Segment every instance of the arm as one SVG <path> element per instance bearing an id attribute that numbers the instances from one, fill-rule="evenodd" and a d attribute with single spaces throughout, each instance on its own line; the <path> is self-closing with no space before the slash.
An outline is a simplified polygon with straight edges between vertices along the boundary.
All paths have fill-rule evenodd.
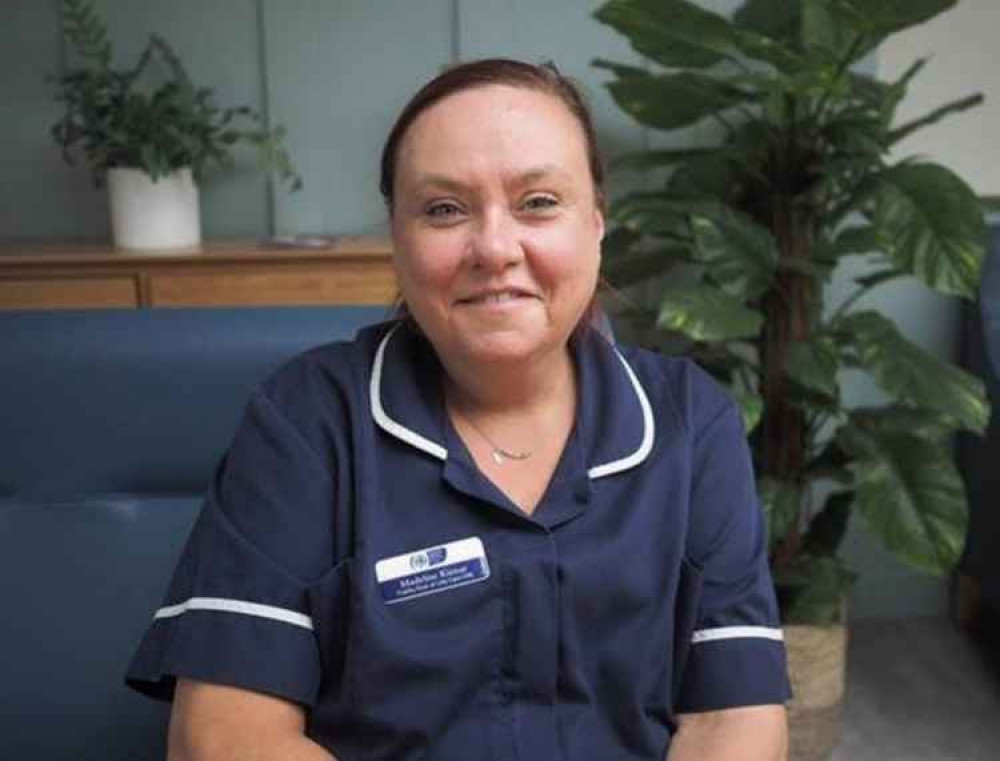
<path id="1" fill-rule="evenodd" d="M 666 761 L 775 761 L 785 761 L 787 757 L 787 723 L 785 707 L 778 705 L 765 705 L 678 715 L 678 730 L 672 741 Z"/>
<path id="2" fill-rule="evenodd" d="M 295 703 L 253 691 L 183 679 L 178 679 L 168 735 L 168 761 L 337 761 L 328 752 L 305 736 L 305 712 Z"/>

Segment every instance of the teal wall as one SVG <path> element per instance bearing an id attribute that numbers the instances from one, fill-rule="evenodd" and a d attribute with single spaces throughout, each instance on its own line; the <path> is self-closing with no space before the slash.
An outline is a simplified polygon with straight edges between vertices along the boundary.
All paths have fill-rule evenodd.
<path id="1" fill-rule="evenodd" d="M 305 233 L 362 233 L 384 229 L 384 215 L 377 189 L 377 165 L 381 144 L 395 114 L 419 85 L 450 62 L 489 55 L 513 55 L 535 60 L 551 59 L 581 83 L 592 99 L 602 143 L 612 153 L 643 144 L 642 130 L 617 111 L 601 85 L 604 75 L 588 65 L 595 55 L 637 61 L 624 40 L 590 18 L 598 0 L 168 0 L 93 0 L 110 30 L 116 63 L 133 64 L 150 31 L 165 36 L 180 54 L 196 84 L 214 87 L 219 105 L 250 105 L 288 129 L 287 144 L 303 176 L 305 189 L 292 195 L 254 171 L 252 152 L 240 152 L 235 170 L 216 172 L 204 180 L 202 198 L 203 225 L 207 237 Z M 60 114 L 45 77 L 57 73 L 67 55 L 60 40 L 58 0 L 0 0 L 0 190 L 0 241 L 59 237 L 108 238 L 105 194 L 92 186 L 87 170 L 66 166 L 47 133 Z"/>
<path id="2" fill-rule="evenodd" d="M 108 22 L 118 62 L 132 62 L 151 30 L 166 36 L 180 53 L 196 82 L 215 88 L 220 105 L 252 105 L 288 128 L 288 145 L 304 177 L 305 188 L 295 195 L 273 187 L 252 168 L 251 156 L 240 154 L 237 169 L 208 176 L 203 187 L 203 220 L 206 236 L 263 236 L 276 233 L 363 233 L 384 230 L 384 214 L 377 191 L 377 155 L 393 116 L 417 86 L 449 62 L 491 55 L 512 55 L 534 60 L 551 59 L 582 84 L 591 99 L 600 140 L 608 155 L 669 141 L 635 125 L 614 107 L 602 86 L 606 76 L 588 65 L 593 57 L 639 62 L 624 40 L 589 17 L 599 0 L 95 0 Z M 47 133 L 59 112 L 44 78 L 59 71 L 66 54 L 59 40 L 58 0 L 0 0 L 0 240 L 63 238 L 108 238 L 107 208 L 103 192 L 93 188 L 87 170 L 66 166 Z M 905 615 L 943 612 L 946 604 L 945 583 L 917 576 L 899 565 L 854 526 L 846 554 L 861 576 L 852 608 L 858 616 Z M 906 334 L 943 359 L 955 357 L 957 305 L 909 282 L 880 288 L 868 302 L 898 320 Z M 835 302 L 844 294 L 858 268 L 846 267 L 830 289 Z M 849 391 L 859 403 L 878 396 L 872 387 L 855 381 Z M 670 143 L 706 139 L 708 127 L 696 127 Z M 705 0 L 704 5 L 724 12 L 739 5 L 738 0 Z M 613 177 L 612 193 L 637 180 Z"/>

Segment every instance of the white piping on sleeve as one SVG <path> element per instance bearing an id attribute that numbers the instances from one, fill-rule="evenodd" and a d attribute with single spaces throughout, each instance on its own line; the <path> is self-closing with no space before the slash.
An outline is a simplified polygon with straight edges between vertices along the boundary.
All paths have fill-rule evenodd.
<path id="1" fill-rule="evenodd" d="M 297 626 L 312 631 L 314 628 L 312 618 L 303 614 L 290 610 L 268 605 L 232 599 L 201 597 L 193 597 L 179 604 L 162 608 L 156 611 L 154 615 L 154 620 L 176 617 L 195 610 L 233 613 L 269 619 Z"/>
<path id="2" fill-rule="evenodd" d="M 590 468 L 587 472 L 591 480 L 627 470 L 636 466 L 644 461 L 648 457 L 653 445 L 655 433 L 655 425 L 651 405 L 646 394 L 634 372 L 623 356 L 615 349 L 615 354 L 621 362 L 626 372 L 634 390 L 641 408 L 643 421 L 643 436 L 639 446 L 634 452 L 623 458 Z"/>
<path id="3" fill-rule="evenodd" d="M 699 630 L 694 632 L 691 638 L 692 644 L 732 639 L 761 638 L 780 642 L 784 640 L 783 631 L 779 628 L 756 626 L 732 626 Z"/>
<path id="4" fill-rule="evenodd" d="M 397 325 L 390 330 L 382 340 L 378 348 L 374 359 L 370 381 L 370 397 L 371 411 L 374 419 L 379 426 L 388 433 L 418 449 L 423 451 L 441 460 L 447 460 L 447 450 L 438 444 L 405 427 L 389 417 L 383 407 L 381 400 L 381 382 L 385 350 L 390 339 L 401 326 Z"/>

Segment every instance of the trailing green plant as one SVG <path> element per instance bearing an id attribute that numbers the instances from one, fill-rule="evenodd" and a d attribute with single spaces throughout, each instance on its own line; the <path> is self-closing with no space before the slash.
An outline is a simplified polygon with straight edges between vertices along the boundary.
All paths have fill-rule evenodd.
<path id="1" fill-rule="evenodd" d="M 785 621 L 821 623 L 838 620 L 851 575 L 837 554 L 851 514 L 857 512 L 888 549 L 915 569 L 934 574 L 951 572 L 963 546 L 966 518 L 964 486 L 952 461 L 951 439 L 958 428 L 982 433 L 990 414 L 981 382 L 905 339 L 890 318 L 861 304 L 860 298 L 886 282 L 911 276 L 942 293 L 973 299 L 987 242 L 983 208 L 966 183 L 945 167 L 916 157 L 893 160 L 890 151 L 911 133 L 980 104 L 981 95 L 963 96 L 905 124 L 896 124 L 896 110 L 927 60 L 918 60 L 896 81 L 880 81 L 855 65 L 890 35 L 933 18 L 955 5 L 955 0 L 747 0 L 730 19 L 685 0 L 612 0 L 596 11 L 596 19 L 624 34 L 652 69 L 599 60 L 593 63 L 614 75 L 608 87 L 616 103 L 643 126 L 671 132 L 710 119 L 720 136 L 709 145 L 637 152 L 619 159 L 617 167 L 645 172 L 652 189 L 625 195 L 610 210 L 614 231 L 606 243 L 605 276 L 620 289 L 655 278 L 659 305 L 643 309 L 641 297 L 626 316 L 653 345 L 681 347 L 729 387 L 743 409 L 770 534 L 772 565 Z M 843 395 L 844 370 L 865 372 L 882 388 L 886 404 L 851 407 Z M 825 303 L 830 275 L 847 257 L 860 257 L 853 293 L 836 306 Z"/>
<path id="2" fill-rule="evenodd" d="M 232 164 L 231 149 L 240 142 L 257 147 L 263 168 L 274 172 L 295 191 L 302 183 L 283 144 L 284 127 L 267 128 L 258 112 L 250 107 L 219 108 L 211 88 L 195 87 L 179 57 L 166 40 L 157 35 L 151 35 L 135 66 L 127 69 L 113 68 L 111 45 L 105 25 L 87 0 L 62 0 L 63 35 L 80 64 L 56 78 L 56 99 L 63 105 L 64 113 L 50 131 L 71 166 L 79 156 L 91 167 L 96 185 L 102 185 L 106 170 L 114 167 L 143 169 L 155 180 L 179 168 L 190 167 L 195 177 L 200 179 L 209 165 L 228 166 Z"/>

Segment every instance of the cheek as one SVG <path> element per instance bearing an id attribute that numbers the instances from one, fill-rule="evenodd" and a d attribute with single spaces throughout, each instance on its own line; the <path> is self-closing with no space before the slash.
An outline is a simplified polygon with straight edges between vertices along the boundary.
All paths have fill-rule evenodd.
<path id="1" fill-rule="evenodd" d="M 414 292 L 405 295 L 412 297 L 432 297 L 436 295 L 433 291 L 449 287 L 457 274 L 461 263 L 457 248 L 449 243 L 446 236 L 401 235 L 396 238 L 396 266 L 401 278 L 401 286 Z"/>
<path id="2" fill-rule="evenodd" d="M 600 249 L 592 234 L 585 235 L 564 235 L 552 240 L 539 242 L 539 249 L 547 252 L 546 256 L 540 258 L 536 264 L 536 273 L 554 287 L 566 287 L 575 290 L 591 290 L 596 282 L 600 263 Z"/>

